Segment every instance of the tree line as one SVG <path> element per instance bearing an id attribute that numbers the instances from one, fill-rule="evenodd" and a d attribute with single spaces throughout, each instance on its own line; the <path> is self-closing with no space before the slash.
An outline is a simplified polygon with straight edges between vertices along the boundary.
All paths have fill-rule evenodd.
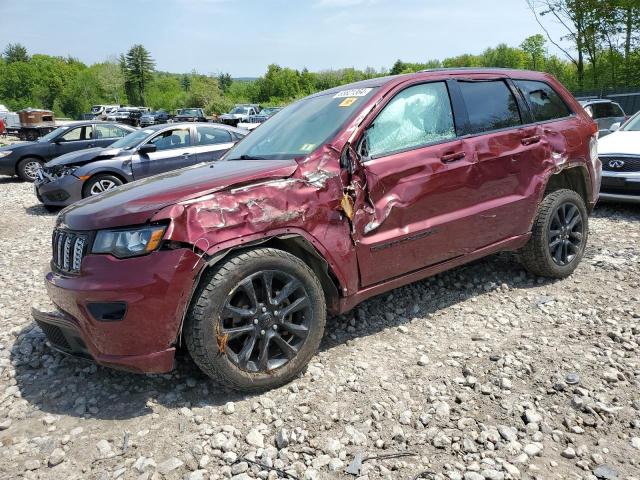
<path id="1" fill-rule="evenodd" d="M 518 47 L 502 44 L 489 48 L 478 54 L 465 54 L 454 57 L 413 62 L 397 61 L 388 69 L 363 69 L 347 68 L 314 72 L 289 68 L 273 64 L 269 65 L 265 74 L 253 81 L 235 80 L 227 73 L 205 75 L 195 72 L 178 74 L 158 71 L 151 53 L 141 45 L 135 45 L 126 53 L 103 62 L 88 66 L 76 59 L 29 53 L 21 44 L 8 44 L 0 58 L 0 102 L 14 110 L 30 107 L 51 109 L 59 116 L 78 118 L 95 104 L 141 105 L 171 111 L 183 107 L 202 107 L 209 114 L 226 112 L 236 103 L 259 103 L 263 105 L 282 105 L 315 92 L 348 83 L 384 75 L 414 72 L 422 69 L 448 67 L 501 67 L 545 71 L 554 75 L 572 91 L 603 90 L 624 87 L 640 87 L 640 0 L 525 0 L 544 33 L 527 37 Z M 560 24 L 565 31 L 556 39 L 549 33 L 549 22 Z M 556 54 L 549 54 L 550 45 L 555 45 Z"/>

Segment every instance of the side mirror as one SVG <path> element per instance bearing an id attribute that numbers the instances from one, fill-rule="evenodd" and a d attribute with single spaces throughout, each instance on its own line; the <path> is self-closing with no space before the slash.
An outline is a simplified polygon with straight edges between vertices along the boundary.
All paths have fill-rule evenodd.
<path id="1" fill-rule="evenodd" d="M 618 131 L 621 126 L 621 122 L 617 122 L 613 124 L 612 124 L 609 129 L 612 132 Z"/>
<path id="2" fill-rule="evenodd" d="M 156 152 L 157 148 L 156 144 L 148 143 L 142 146 L 138 149 L 138 153 L 143 154 L 147 154 L 151 153 Z"/>

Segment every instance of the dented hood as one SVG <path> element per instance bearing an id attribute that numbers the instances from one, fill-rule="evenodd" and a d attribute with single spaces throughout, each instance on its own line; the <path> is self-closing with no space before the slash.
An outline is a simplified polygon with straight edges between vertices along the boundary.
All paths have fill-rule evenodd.
<path id="1" fill-rule="evenodd" d="M 236 161 L 224 161 L 178 170 L 130 183 L 100 195 L 84 199 L 63 210 L 58 218 L 58 224 L 73 230 L 93 230 L 143 224 L 151 218 L 161 209 L 173 204 L 225 189 L 232 186 L 247 184 L 265 179 L 284 178 L 291 176 L 298 166 L 295 160 L 238 160 Z"/>
<path id="2" fill-rule="evenodd" d="M 93 147 L 95 148 L 89 148 L 68 153 L 60 156 L 46 163 L 46 167 L 54 167 L 66 165 L 66 166 L 83 164 L 100 159 L 113 157 L 119 154 L 123 150 L 115 148 Z"/>

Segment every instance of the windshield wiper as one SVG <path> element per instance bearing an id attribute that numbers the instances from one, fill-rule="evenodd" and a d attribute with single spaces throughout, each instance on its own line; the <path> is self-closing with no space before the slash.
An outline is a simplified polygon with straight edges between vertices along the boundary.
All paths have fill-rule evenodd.
<path id="1" fill-rule="evenodd" d="M 262 157 L 247 155 L 241 155 L 241 156 L 236 158 L 232 158 L 228 159 L 228 161 L 239 160 L 266 160 L 264 159 L 266 158 Z"/>

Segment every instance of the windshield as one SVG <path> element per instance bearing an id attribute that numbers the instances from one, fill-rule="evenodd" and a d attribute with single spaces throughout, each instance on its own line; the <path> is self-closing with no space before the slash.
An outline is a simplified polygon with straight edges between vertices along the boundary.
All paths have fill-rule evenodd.
<path id="1" fill-rule="evenodd" d="M 639 112 L 628 121 L 621 129 L 623 131 L 640 131 L 640 112 Z"/>
<path id="2" fill-rule="evenodd" d="M 91 110 L 94 113 L 98 113 L 102 111 L 102 107 L 100 106 L 93 106 Z"/>
<path id="3" fill-rule="evenodd" d="M 290 159 L 308 155 L 335 135 L 371 96 L 374 89 L 347 90 L 334 94 L 327 94 L 306 98 L 286 107 L 249 135 L 227 154 L 225 159 Z"/>
<path id="4" fill-rule="evenodd" d="M 110 145 L 109 149 L 110 148 L 115 148 L 130 149 L 136 147 L 152 134 L 156 131 L 153 130 L 138 130 L 133 132 Z"/>
<path id="5" fill-rule="evenodd" d="M 200 112 L 196 109 L 185 109 L 181 110 L 178 110 L 178 114 L 181 115 L 198 115 L 199 113 Z"/>
<path id="6" fill-rule="evenodd" d="M 41 137 L 36 141 L 40 142 L 48 142 L 52 140 L 70 127 L 64 126 L 56 129 L 45 135 Z"/>
<path id="7" fill-rule="evenodd" d="M 229 113 L 234 114 L 248 114 L 249 110 L 249 108 L 247 107 L 236 107 Z"/>
<path id="8" fill-rule="evenodd" d="M 271 115 L 277 113 L 282 108 L 265 108 L 259 113 L 262 115 Z"/>

